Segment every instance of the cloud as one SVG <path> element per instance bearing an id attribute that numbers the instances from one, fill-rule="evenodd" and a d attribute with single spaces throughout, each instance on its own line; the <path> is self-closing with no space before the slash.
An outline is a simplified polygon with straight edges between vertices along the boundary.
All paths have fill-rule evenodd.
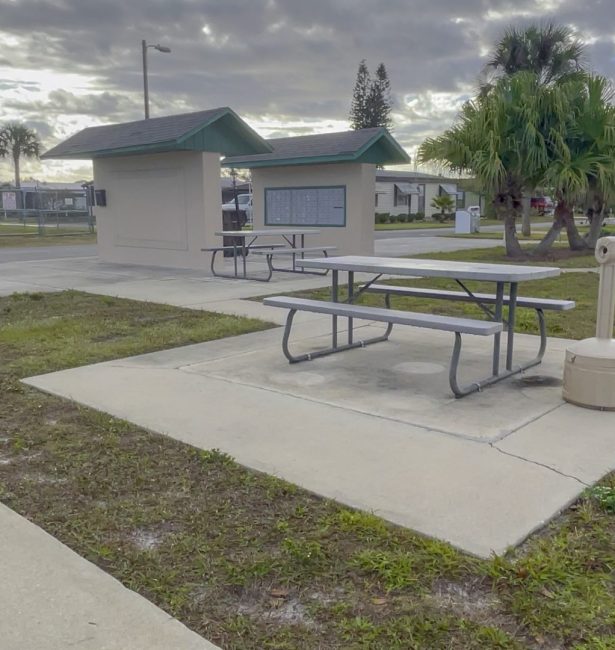
<path id="1" fill-rule="evenodd" d="M 0 89 L 3 93 L 0 120 L 19 117 L 40 125 L 47 145 L 88 124 L 139 119 L 142 114 L 141 39 L 171 47 L 171 55 L 148 49 L 151 116 L 229 105 L 256 127 L 268 125 L 263 134 L 301 133 L 331 124 L 345 126 L 358 63 L 365 57 L 372 72 L 381 61 L 387 65 L 395 100 L 395 136 L 411 150 L 424 138 L 449 126 L 462 100 L 473 92 L 487 51 L 508 24 L 544 21 L 554 16 L 558 22 L 571 25 L 589 43 L 588 53 L 593 69 L 612 78 L 615 73 L 615 43 L 610 26 L 615 16 L 612 0 L 484 0 L 387 0 L 386 4 L 363 0 L 167 0 L 23 0 L 3 2 L 0 29 Z"/>

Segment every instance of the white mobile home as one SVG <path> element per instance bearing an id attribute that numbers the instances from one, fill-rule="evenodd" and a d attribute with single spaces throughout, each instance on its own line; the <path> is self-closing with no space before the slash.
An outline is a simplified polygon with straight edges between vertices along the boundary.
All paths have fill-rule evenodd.
<path id="1" fill-rule="evenodd" d="M 438 211 L 431 206 L 432 198 L 444 194 L 452 195 L 457 205 L 459 195 L 456 180 L 417 172 L 409 172 L 382 170 L 377 170 L 376 177 L 375 212 L 396 215 L 422 212 L 428 218 Z"/>

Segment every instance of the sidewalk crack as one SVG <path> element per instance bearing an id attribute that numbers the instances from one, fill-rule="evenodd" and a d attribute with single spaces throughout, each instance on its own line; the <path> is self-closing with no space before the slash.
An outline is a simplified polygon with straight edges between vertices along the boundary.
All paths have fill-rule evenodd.
<path id="1" fill-rule="evenodd" d="M 547 464 L 524 457 L 520 455 L 505 451 L 500 448 L 494 443 L 488 443 L 492 448 L 505 455 L 530 463 L 542 467 L 555 473 L 563 477 L 575 480 L 576 481 L 585 487 L 590 487 L 592 486 L 574 475 L 572 475 L 561 471 Z"/>

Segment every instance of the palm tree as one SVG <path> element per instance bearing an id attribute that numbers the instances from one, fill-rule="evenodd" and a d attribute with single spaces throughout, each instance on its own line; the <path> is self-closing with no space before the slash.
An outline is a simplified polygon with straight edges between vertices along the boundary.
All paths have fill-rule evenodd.
<path id="1" fill-rule="evenodd" d="M 609 82 L 604 77 L 587 75 L 584 79 L 567 83 L 559 87 L 557 92 L 562 102 L 568 107 L 563 114 L 565 121 L 553 131 L 558 136 L 549 138 L 550 161 L 544 172 L 544 182 L 554 188 L 558 202 L 552 227 L 538 247 L 536 253 L 546 252 L 562 229 L 566 228 L 569 245 L 572 250 L 582 250 L 595 247 L 603 221 L 602 208 L 615 192 L 615 108 L 612 104 L 614 94 Z M 594 216 L 589 232 L 585 238 L 581 237 L 574 222 L 574 206 L 581 198 L 588 198 L 599 211 Z"/>
<path id="2" fill-rule="evenodd" d="M 523 188 L 536 186 L 548 163 L 548 148 L 543 132 L 562 108 L 555 103 L 548 87 L 542 85 L 537 75 L 530 73 L 520 73 L 498 80 L 490 92 L 464 104 L 456 123 L 439 137 L 427 139 L 419 148 L 418 159 L 422 162 L 438 162 L 451 171 L 473 174 L 484 190 L 493 196 L 496 213 L 504 221 L 507 256 L 520 256 L 524 254 L 516 236 L 516 222 L 522 211 Z"/>
<path id="3" fill-rule="evenodd" d="M 575 36 L 573 31 L 568 27 L 549 23 L 542 26 L 533 25 L 523 29 L 512 27 L 506 30 L 492 52 L 484 70 L 486 76 L 490 75 L 496 79 L 505 76 L 510 76 L 518 72 L 530 72 L 538 76 L 541 84 L 550 84 L 567 80 L 584 70 L 584 45 Z M 491 84 L 486 85 L 487 90 Z"/>
<path id="4" fill-rule="evenodd" d="M 443 194 L 433 198 L 431 202 L 431 207 L 436 208 L 441 216 L 443 222 L 446 218 L 447 214 L 451 213 L 455 206 L 455 201 L 451 195 L 447 194 Z"/>
<path id="5" fill-rule="evenodd" d="M 519 72 L 530 72 L 536 74 L 542 84 L 561 83 L 583 74 L 585 47 L 575 36 L 573 31 L 568 27 L 548 23 L 541 26 L 532 25 L 524 29 L 509 27 L 495 46 L 484 69 L 480 92 L 487 93 L 493 86 L 494 80 L 506 76 L 510 76 Z M 523 234 L 527 236 L 531 234 L 529 203 L 529 197 L 525 197 L 522 224 Z M 527 188 L 530 194 L 535 188 Z"/>
<path id="6" fill-rule="evenodd" d="M 20 189 L 20 160 L 22 156 L 26 158 L 38 158 L 40 153 L 40 141 L 36 132 L 22 124 L 15 122 L 8 122 L 0 130 L 0 157 L 4 157 L 11 156 L 14 164 L 15 180 L 15 186 Z"/>

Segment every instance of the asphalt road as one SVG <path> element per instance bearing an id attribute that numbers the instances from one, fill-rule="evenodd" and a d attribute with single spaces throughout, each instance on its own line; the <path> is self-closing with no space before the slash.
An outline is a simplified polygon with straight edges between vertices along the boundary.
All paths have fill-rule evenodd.
<path id="1" fill-rule="evenodd" d="M 0 248 L 0 263 L 27 261 L 36 261 L 58 259 L 76 257 L 96 256 L 96 245 L 74 245 L 60 245 L 33 247 L 4 247 Z"/>
<path id="2" fill-rule="evenodd" d="M 454 227 L 449 228 L 437 228 L 375 231 L 375 240 L 407 240 L 403 242 L 377 245 L 378 254 L 400 255 L 443 250 L 452 250 L 474 247 L 474 241 L 477 247 L 489 245 L 484 239 L 480 244 L 477 240 L 447 239 L 445 235 L 454 233 Z M 0 263 L 26 261 L 34 261 L 49 260 L 76 257 L 87 257 L 96 255 L 96 244 L 90 245 L 78 245 L 4 248 L 0 248 Z M 501 225 L 484 226 L 480 229 L 485 232 L 502 232 L 502 226 Z M 532 227 L 545 228 L 551 224 L 545 223 L 535 223 Z M 495 240 L 491 240 L 490 246 L 496 245 Z M 425 241 L 412 243 L 412 239 Z"/>

